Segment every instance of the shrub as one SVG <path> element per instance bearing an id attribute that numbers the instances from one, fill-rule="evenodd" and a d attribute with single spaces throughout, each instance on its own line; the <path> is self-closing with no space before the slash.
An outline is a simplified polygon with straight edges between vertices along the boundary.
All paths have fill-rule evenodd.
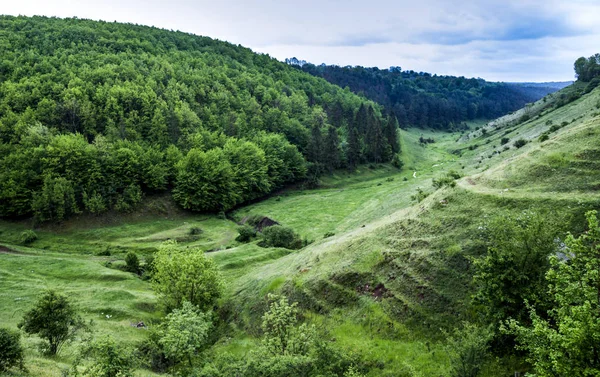
<path id="1" fill-rule="evenodd" d="M 0 372 L 4 372 L 13 367 L 18 367 L 24 370 L 23 359 L 23 349 L 20 342 L 20 333 L 4 328 L 0 328 Z"/>
<path id="2" fill-rule="evenodd" d="M 540 141 L 538 142 L 543 142 L 548 140 L 549 139 L 549 135 L 546 131 L 545 133 L 541 134 L 538 140 Z"/>
<path id="3" fill-rule="evenodd" d="M 418 203 L 425 199 L 429 194 L 430 193 L 425 192 L 419 187 L 418 189 L 417 187 L 417 192 L 411 196 L 411 199 L 416 201 Z"/>
<path id="4" fill-rule="evenodd" d="M 126 270 L 130 272 L 138 274 L 140 271 L 140 265 L 138 255 L 131 251 L 126 254 L 125 260 L 126 264 Z"/>
<path id="5" fill-rule="evenodd" d="M 252 226 L 246 224 L 238 228 L 238 236 L 236 237 L 236 241 L 244 243 L 249 241 L 256 237 L 257 232 L 255 228 Z"/>
<path id="6" fill-rule="evenodd" d="M 507 144 L 510 140 L 508 137 L 503 137 L 501 140 L 500 144 L 503 145 Z"/>
<path id="7" fill-rule="evenodd" d="M 323 238 L 327 238 L 331 237 L 335 235 L 336 234 L 332 232 L 328 232 L 324 234 Z"/>
<path id="8" fill-rule="evenodd" d="M 290 228 L 278 225 L 277 225 L 263 229 L 262 236 L 261 246 L 266 247 L 280 247 L 290 249 L 300 249 L 302 246 L 302 241 L 298 235 Z"/>
<path id="9" fill-rule="evenodd" d="M 203 230 L 199 227 L 191 227 L 188 232 L 189 235 L 192 236 L 197 236 L 201 234 L 202 234 Z"/>
<path id="10" fill-rule="evenodd" d="M 451 368 L 450 376 L 455 377 L 477 377 L 488 357 L 488 350 L 489 346 L 490 332 L 486 329 L 479 328 L 473 325 L 467 324 L 461 329 L 456 331 L 448 340 L 448 353 L 450 358 Z"/>
<path id="11" fill-rule="evenodd" d="M 46 353 L 53 355 L 57 354 L 63 345 L 73 339 L 79 330 L 85 327 L 84 323 L 66 296 L 57 293 L 53 291 L 46 291 L 35 304 L 33 308 L 26 312 L 18 327 L 29 334 L 36 334 L 47 343 Z"/>
<path id="12" fill-rule="evenodd" d="M 391 163 L 392 163 L 392 165 L 398 169 L 402 169 L 403 165 L 404 167 L 404 162 L 401 160 L 400 155 L 396 153 L 396 154 L 393 155 Z"/>
<path id="13" fill-rule="evenodd" d="M 35 231 L 28 229 L 30 230 L 26 230 L 21 233 L 19 238 L 20 242 L 24 245 L 28 245 L 32 243 L 38 239 L 38 236 Z"/>
<path id="14" fill-rule="evenodd" d="M 102 338 L 84 346 L 74 363 L 71 371 L 74 376 L 82 375 L 88 377 L 133 377 L 134 365 L 134 360 L 130 351 L 118 345 L 111 336 L 106 336 Z M 93 361 L 85 366 L 81 374 L 79 366 L 85 358 Z"/>
<path id="15" fill-rule="evenodd" d="M 527 140 L 521 138 L 516 141 L 515 141 L 514 145 L 517 149 L 522 147 L 526 145 L 527 144 Z"/>

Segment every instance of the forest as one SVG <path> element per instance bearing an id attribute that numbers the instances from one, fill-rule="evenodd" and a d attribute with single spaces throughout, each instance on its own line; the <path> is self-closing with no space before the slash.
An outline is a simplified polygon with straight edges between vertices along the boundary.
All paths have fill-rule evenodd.
<path id="1" fill-rule="evenodd" d="M 249 49 L 204 37 L 140 26 L 72 19 L 1 16 L 0 24 L 0 217 L 34 216 L 40 221 L 59 221 L 82 212 L 98 214 L 111 209 L 127 212 L 142 200 L 142 196 L 172 190 L 174 199 L 185 209 L 213 212 L 226 211 L 244 202 L 261 197 L 289 183 L 304 181 L 314 185 L 323 172 L 342 167 L 354 168 L 358 163 L 390 161 L 399 150 L 396 119 L 383 113 L 381 106 Z"/>
<path id="2" fill-rule="evenodd" d="M 488 82 L 480 78 L 470 78 L 438 75 L 429 73 L 403 70 L 399 67 L 384 69 L 355 66 L 316 65 L 294 58 L 286 59 L 287 63 L 317 77 L 321 77 L 332 83 L 341 87 L 347 87 L 355 93 L 361 94 L 385 107 L 397 117 L 401 127 L 417 126 L 445 130 L 457 130 L 464 129 L 464 121 L 481 118 L 492 119 L 521 108 L 569 84 L 560 82 L 558 87 L 549 82 L 547 86 L 521 84 Z"/>

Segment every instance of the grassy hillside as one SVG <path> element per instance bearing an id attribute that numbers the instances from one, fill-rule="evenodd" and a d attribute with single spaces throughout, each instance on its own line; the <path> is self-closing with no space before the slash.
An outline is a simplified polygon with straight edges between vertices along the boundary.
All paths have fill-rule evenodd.
<path id="1" fill-rule="evenodd" d="M 148 337 L 148 330 L 131 326 L 141 321 L 155 329 L 164 317 L 149 281 L 123 270 L 126 252 L 135 251 L 143 262 L 167 240 L 176 240 L 180 249 L 201 249 L 216 262 L 223 276 L 226 291 L 219 302 L 211 347 L 202 354 L 202 360 L 233 364 L 232 360 L 250 358 L 262 343 L 261 318 L 267 308 L 267 293 L 279 293 L 298 303 L 303 321 L 314 326 L 327 344 L 360 355 L 362 370 L 367 376 L 446 376 L 451 370 L 448 336 L 465 321 L 478 323 L 480 316 L 472 302 L 474 262 L 484 256 L 489 245 L 484 228 L 497 215 L 534 211 L 561 224 L 560 234 L 584 231 L 583 212 L 600 207 L 600 170 L 596 169 L 600 134 L 600 88 L 585 94 L 587 86 L 578 82 L 527 107 L 492 122 L 473 121 L 464 132 L 437 132 L 413 128 L 399 131 L 403 170 L 384 163 L 361 164 L 352 175 L 343 169 L 321 177 L 319 188 L 287 187 L 262 200 L 243 205 L 224 215 L 200 214 L 182 209 L 166 192 L 150 192 L 141 205 L 127 213 L 107 208 L 105 213 L 77 213 L 58 223 L 39 223 L 27 218 L 0 221 L 0 327 L 14 328 L 42 291 L 51 287 L 69 295 L 87 321 L 93 320 L 96 334 L 111 334 L 124 346 L 133 347 Z M 265 215 L 294 230 L 309 244 L 300 250 L 260 247 L 258 239 L 245 244 L 236 240 L 239 220 L 249 215 Z M 37 337 L 24 337 L 26 364 L 31 376 L 59 376 L 74 361 L 80 342 L 73 343 L 54 359 L 40 356 Z M 521 357 L 491 357 L 484 365 L 480 376 L 507 376 L 528 369 Z M 453 171 L 459 175 L 455 186 L 436 187 L 433 181 Z M 22 232 L 34 228 L 38 238 L 25 246 L 21 240 Z M 138 376 L 156 375 L 146 369 L 138 368 Z M 16 370 L 8 375 L 25 375 Z"/>

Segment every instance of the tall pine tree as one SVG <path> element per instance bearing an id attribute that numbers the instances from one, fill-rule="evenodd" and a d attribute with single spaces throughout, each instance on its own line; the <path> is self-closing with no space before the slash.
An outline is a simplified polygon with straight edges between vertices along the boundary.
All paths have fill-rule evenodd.
<path id="1" fill-rule="evenodd" d="M 325 141 L 324 150 L 324 162 L 328 168 L 330 172 L 339 167 L 340 165 L 340 154 L 339 150 L 340 144 L 338 135 L 337 131 L 335 127 L 329 126 L 327 134 Z"/>
<path id="2" fill-rule="evenodd" d="M 397 134 L 398 130 L 398 120 L 394 114 L 390 114 L 386 126 L 385 132 L 385 136 L 388 142 L 391 147 L 391 152 L 394 154 L 400 152 L 400 147 Z"/>
<path id="3" fill-rule="evenodd" d="M 348 167 L 353 170 L 360 162 L 361 156 L 361 149 L 359 132 L 355 126 L 350 126 L 350 129 L 348 137 L 347 157 Z"/>

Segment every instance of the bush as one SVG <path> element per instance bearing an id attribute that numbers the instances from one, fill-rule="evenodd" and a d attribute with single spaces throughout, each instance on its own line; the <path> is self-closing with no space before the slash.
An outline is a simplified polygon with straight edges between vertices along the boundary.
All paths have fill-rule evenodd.
<path id="1" fill-rule="evenodd" d="M 448 340 L 448 353 L 450 358 L 451 368 L 450 376 L 455 377 L 477 377 L 488 357 L 488 352 L 490 335 L 490 331 L 470 324 L 466 324 L 463 328 L 455 332 Z"/>
<path id="2" fill-rule="evenodd" d="M 549 139 L 549 135 L 546 131 L 545 133 L 541 134 L 538 140 L 540 141 L 538 142 L 543 142 L 548 140 Z"/>
<path id="3" fill-rule="evenodd" d="M 501 140 L 500 144 L 503 145 L 507 144 L 510 140 L 508 137 L 503 137 Z"/>
<path id="4" fill-rule="evenodd" d="M 399 154 L 395 153 L 397 154 L 394 154 L 392 159 L 391 164 L 395 167 L 400 170 L 403 167 L 404 163 L 401 159 Z"/>
<path id="5" fill-rule="evenodd" d="M 197 236 L 203 233 L 202 229 L 199 227 L 191 227 L 188 232 L 189 235 L 192 236 Z"/>
<path id="6" fill-rule="evenodd" d="M 300 249 L 302 246 L 302 241 L 298 235 L 290 228 L 278 225 L 265 228 L 262 233 L 262 237 L 261 246 L 266 247 L 280 247 L 290 249 Z"/>
<path id="7" fill-rule="evenodd" d="M 130 272 L 138 274 L 140 271 L 140 265 L 138 256 L 133 252 L 131 251 L 126 254 L 125 260 L 126 264 L 126 270 Z"/>
<path id="8" fill-rule="evenodd" d="M 252 226 L 246 224 L 238 228 L 238 236 L 236 237 L 236 241 L 244 243 L 248 242 L 254 238 L 255 238 L 257 233 L 256 229 Z"/>
<path id="9" fill-rule="evenodd" d="M 526 145 L 527 144 L 527 140 L 521 138 L 516 141 L 515 141 L 514 145 L 517 149 L 522 147 Z"/>
<path id="10" fill-rule="evenodd" d="M 32 243 L 38 239 L 38 236 L 35 231 L 31 230 L 26 230 L 21 233 L 19 238 L 20 242 L 24 245 L 28 245 Z"/>
<path id="11" fill-rule="evenodd" d="M 23 360 L 23 349 L 20 342 L 20 333 L 4 328 L 0 328 L 0 372 L 4 372 L 13 367 L 19 367 L 20 369 L 24 369 Z"/>
<path id="12" fill-rule="evenodd" d="M 85 346 L 75 361 L 71 371 L 74 376 L 82 375 L 88 377 L 133 377 L 134 365 L 134 360 L 130 351 L 119 346 L 112 337 L 106 336 Z M 94 360 L 86 366 L 81 373 L 78 367 L 86 359 Z"/>

